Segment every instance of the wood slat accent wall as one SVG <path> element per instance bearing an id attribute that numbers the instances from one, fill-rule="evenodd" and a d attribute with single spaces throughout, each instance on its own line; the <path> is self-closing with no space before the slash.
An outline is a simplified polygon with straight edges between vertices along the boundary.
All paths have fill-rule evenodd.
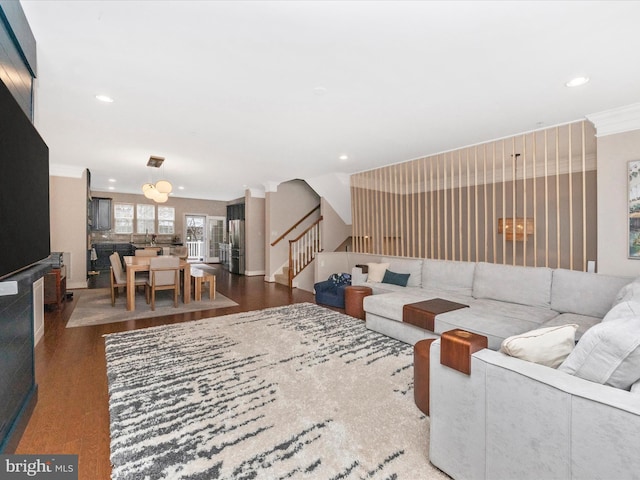
<path id="1" fill-rule="evenodd" d="M 472 261 L 586 270 L 588 260 L 596 260 L 596 152 L 595 129 L 591 123 L 583 121 L 528 133 L 355 174 L 351 178 L 354 251 L 396 256 Z M 498 232 L 499 218 L 515 223 L 521 219 L 533 223 L 533 233 L 516 238 Z"/>

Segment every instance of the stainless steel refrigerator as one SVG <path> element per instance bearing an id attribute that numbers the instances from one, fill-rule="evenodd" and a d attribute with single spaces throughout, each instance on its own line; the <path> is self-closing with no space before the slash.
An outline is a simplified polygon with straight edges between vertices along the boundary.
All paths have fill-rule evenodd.
<path id="1" fill-rule="evenodd" d="M 230 269 L 231 273 L 244 274 L 245 268 L 245 243 L 244 220 L 229 220 L 229 237 L 231 246 L 230 265 Z"/>

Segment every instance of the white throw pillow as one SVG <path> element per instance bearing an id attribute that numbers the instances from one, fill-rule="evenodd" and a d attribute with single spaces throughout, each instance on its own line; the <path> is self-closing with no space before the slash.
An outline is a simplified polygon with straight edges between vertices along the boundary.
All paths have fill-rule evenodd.
<path id="1" fill-rule="evenodd" d="M 578 324 L 568 324 L 563 326 L 548 327 L 534 330 L 518 335 L 512 336 L 504 340 L 501 346 L 500 351 L 508 355 L 532 362 L 555 368 L 559 366 L 571 352 L 575 345 L 575 333 L 578 327 Z"/>
<path id="2" fill-rule="evenodd" d="M 389 263 L 368 263 L 368 277 L 367 282 L 380 283 L 384 277 L 385 272 L 389 266 Z"/>

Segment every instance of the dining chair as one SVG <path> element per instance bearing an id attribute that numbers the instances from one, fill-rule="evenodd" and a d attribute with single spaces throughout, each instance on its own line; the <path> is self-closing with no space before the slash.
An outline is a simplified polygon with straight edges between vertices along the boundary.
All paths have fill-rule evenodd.
<path id="1" fill-rule="evenodd" d="M 158 256 L 158 253 L 156 249 L 136 249 L 134 255 L 137 256 L 146 256 L 153 257 Z"/>
<path id="2" fill-rule="evenodd" d="M 112 307 L 115 307 L 115 300 L 118 295 L 120 287 L 124 287 L 126 292 L 127 282 L 126 275 L 123 269 L 119 254 L 114 252 L 109 258 L 111 264 L 110 269 L 111 299 Z M 148 277 L 136 276 L 135 287 L 140 286 L 145 286 L 147 281 Z"/>
<path id="3" fill-rule="evenodd" d="M 178 306 L 178 296 L 180 288 L 180 258 L 171 256 L 159 256 L 150 258 L 150 263 L 149 278 L 146 283 L 145 288 L 145 292 L 147 304 L 151 303 L 151 309 L 155 311 L 155 298 L 157 290 L 174 290 L 174 307 Z"/>

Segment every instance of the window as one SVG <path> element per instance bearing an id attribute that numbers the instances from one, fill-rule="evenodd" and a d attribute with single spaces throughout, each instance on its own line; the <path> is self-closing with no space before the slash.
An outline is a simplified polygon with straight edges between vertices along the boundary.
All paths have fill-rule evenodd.
<path id="1" fill-rule="evenodd" d="M 136 233 L 141 234 L 155 234 L 155 205 L 140 204 L 136 204 L 136 215 L 137 219 L 136 224 Z"/>
<path id="2" fill-rule="evenodd" d="M 158 234 L 174 234 L 175 215 L 175 211 L 174 207 L 158 206 Z"/>
<path id="3" fill-rule="evenodd" d="M 134 209 L 133 204 L 121 203 L 114 203 L 115 233 L 125 234 L 129 234 L 133 233 Z"/>

